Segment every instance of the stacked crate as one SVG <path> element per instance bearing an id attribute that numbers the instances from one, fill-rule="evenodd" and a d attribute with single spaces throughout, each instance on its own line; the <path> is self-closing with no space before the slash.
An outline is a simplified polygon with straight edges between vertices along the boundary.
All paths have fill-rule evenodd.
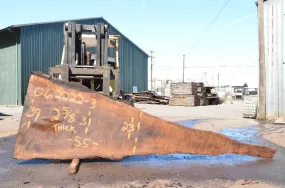
<path id="1" fill-rule="evenodd" d="M 245 95 L 244 98 L 244 104 L 243 117 L 246 118 L 251 118 L 255 119 L 257 115 L 258 100 L 258 96 L 256 95 Z"/>
<path id="2" fill-rule="evenodd" d="M 171 96 L 169 100 L 169 105 L 172 106 L 198 106 L 200 105 L 200 101 L 198 96 L 197 95 L 197 88 L 196 83 L 192 82 L 188 82 L 190 83 L 172 83 L 170 87 L 171 92 Z"/>
<path id="3" fill-rule="evenodd" d="M 197 96 L 199 101 L 199 105 L 201 106 L 205 106 L 209 105 L 209 100 L 208 102 L 207 97 L 206 88 L 204 87 L 204 83 L 202 82 L 198 82 L 200 83 L 196 83 L 197 91 Z"/>

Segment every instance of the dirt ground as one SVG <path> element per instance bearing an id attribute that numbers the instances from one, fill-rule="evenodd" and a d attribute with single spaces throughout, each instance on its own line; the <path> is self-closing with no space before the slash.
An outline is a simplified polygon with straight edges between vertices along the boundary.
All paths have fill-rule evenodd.
<path id="1" fill-rule="evenodd" d="M 163 156 L 156 155 L 150 156 L 142 156 L 127 158 L 120 161 L 108 161 L 104 160 L 86 161 L 82 163 L 78 174 L 74 175 L 68 175 L 67 171 L 69 164 L 68 162 L 38 160 L 24 161 L 18 161 L 13 159 L 13 152 L 14 146 L 22 111 L 22 107 L 0 107 L 0 177 L 1 187 L 118 187 L 201 187 L 220 188 L 224 187 L 233 188 L 266 188 L 285 187 L 285 126 L 281 125 L 265 124 L 259 124 L 256 120 L 242 118 L 242 113 L 243 103 L 239 101 L 232 104 L 225 104 L 217 106 L 192 107 L 175 107 L 156 105 L 148 105 L 136 104 L 135 106 L 150 114 L 197 129 L 219 132 L 234 139 L 244 142 L 269 146 L 278 150 L 274 159 L 270 161 L 246 156 L 227 155 L 219 156 L 205 156 L 176 154 Z"/>

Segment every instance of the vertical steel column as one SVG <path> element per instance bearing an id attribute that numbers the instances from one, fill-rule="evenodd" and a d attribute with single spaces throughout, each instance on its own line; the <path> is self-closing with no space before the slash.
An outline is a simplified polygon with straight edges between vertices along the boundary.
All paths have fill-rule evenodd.
<path id="1" fill-rule="evenodd" d="M 65 49 L 64 56 L 64 64 L 68 64 L 69 60 L 69 58 L 68 54 L 70 46 L 68 34 L 68 30 L 70 22 L 66 23 L 65 22 L 64 29 L 64 45 L 65 43 L 64 51 Z"/>
<path id="2" fill-rule="evenodd" d="M 264 0 L 258 0 L 258 13 L 259 33 L 259 102 L 258 115 L 258 119 L 266 119 L 266 94 L 265 75 L 265 52 L 264 33 Z"/>
<path id="3" fill-rule="evenodd" d="M 64 64 L 62 65 L 61 66 L 61 79 L 64 81 L 69 82 L 69 65 L 68 64 Z"/>
<path id="4" fill-rule="evenodd" d="M 101 30 L 100 25 L 96 25 L 96 37 L 97 41 L 96 54 L 96 66 L 101 66 L 102 62 L 101 64 L 101 32 L 100 32 Z"/>
<path id="5" fill-rule="evenodd" d="M 114 97 L 117 98 L 118 98 L 120 94 L 120 74 L 119 69 L 115 69 L 114 71 L 113 69 L 113 73 L 115 76 L 115 82 Z"/>
<path id="6" fill-rule="evenodd" d="M 75 41 L 76 37 L 75 24 L 68 22 L 67 25 L 64 26 L 65 44 L 66 44 L 65 48 L 64 61 L 65 64 L 74 65 L 75 65 L 75 55 L 76 49 Z"/>
<path id="7" fill-rule="evenodd" d="M 105 45 L 104 41 L 105 43 L 103 36 L 104 38 L 104 34 L 105 28 L 103 24 L 99 24 L 100 28 L 100 36 L 99 34 L 100 39 L 100 43 L 101 49 L 100 47 L 100 51 L 99 55 L 100 53 L 101 66 L 105 65 L 104 58 L 104 51 L 105 53 L 104 48 L 105 48 L 104 43 Z"/>
<path id="8" fill-rule="evenodd" d="M 111 95 L 110 94 L 110 67 L 108 65 L 104 65 L 103 81 L 103 94 L 107 96 Z"/>
<path id="9" fill-rule="evenodd" d="M 103 41 L 104 45 L 103 52 L 103 60 L 104 58 L 103 62 L 105 66 L 106 65 L 108 64 L 108 37 L 109 39 L 108 32 L 108 27 L 107 25 L 103 25 L 102 23 L 102 27 L 104 28 L 104 37 Z"/>
<path id="10" fill-rule="evenodd" d="M 75 61 L 76 57 L 75 59 L 76 53 L 76 25 L 73 23 L 70 24 L 71 30 L 71 34 L 70 38 L 71 42 L 71 46 L 70 51 L 71 49 L 70 53 L 71 51 L 70 55 L 71 60 L 69 64 L 72 65 L 74 65 L 75 67 L 76 63 Z"/>

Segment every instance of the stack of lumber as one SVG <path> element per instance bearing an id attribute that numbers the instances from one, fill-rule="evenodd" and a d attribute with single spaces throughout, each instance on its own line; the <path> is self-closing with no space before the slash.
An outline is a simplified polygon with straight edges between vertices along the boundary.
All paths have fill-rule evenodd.
<path id="1" fill-rule="evenodd" d="M 133 102 L 143 104 L 158 104 L 167 105 L 169 104 L 169 100 L 168 98 L 164 96 L 160 96 L 148 91 L 147 92 L 133 93 L 131 95 Z"/>
<path id="2" fill-rule="evenodd" d="M 194 82 L 191 82 L 187 83 L 172 83 L 170 87 L 171 92 L 171 96 L 169 100 L 169 105 L 172 106 L 198 106 L 200 105 L 200 101 L 198 96 L 197 95 L 197 87 L 195 83 Z"/>
<path id="3" fill-rule="evenodd" d="M 195 83 L 194 82 L 182 83 L 184 82 L 180 82 L 178 83 L 171 83 L 171 88 L 170 86 L 171 94 L 172 95 L 196 95 L 197 93 L 197 88 Z"/>
<path id="4" fill-rule="evenodd" d="M 200 102 L 198 97 L 196 96 L 198 95 L 173 95 L 175 96 L 171 96 L 169 101 L 169 105 L 172 106 L 199 106 L 199 102 Z"/>
<path id="5" fill-rule="evenodd" d="M 205 106 L 209 105 L 209 100 L 208 102 L 207 97 L 206 88 L 204 87 L 204 83 L 202 82 L 198 82 L 200 83 L 196 83 L 197 91 L 197 96 L 199 99 L 198 98 L 199 102 L 200 107 L 201 106 Z"/>

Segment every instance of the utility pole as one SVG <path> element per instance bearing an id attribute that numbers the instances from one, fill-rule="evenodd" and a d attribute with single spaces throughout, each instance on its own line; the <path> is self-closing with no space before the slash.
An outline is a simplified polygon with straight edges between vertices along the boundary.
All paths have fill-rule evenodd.
<path id="1" fill-rule="evenodd" d="M 212 76 L 212 86 L 214 86 L 214 76 Z"/>
<path id="2" fill-rule="evenodd" d="M 207 82 L 207 75 L 206 77 L 207 73 L 205 71 L 204 73 L 205 83 L 204 82 L 205 86 Z"/>
<path id="3" fill-rule="evenodd" d="M 259 100 L 258 119 L 266 119 L 266 98 L 265 100 L 266 95 L 265 76 L 265 51 L 264 32 L 264 0 L 258 0 L 258 13 L 259 33 Z"/>
<path id="4" fill-rule="evenodd" d="M 154 56 L 153 55 L 154 51 L 150 51 L 151 53 L 151 57 L 150 55 L 151 61 L 151 90 L 153 90 L 153 60 Z"/>
<path id="5" fill-rule="evenodd" d="M 185 68 L 185 55 L 183 55 L 183 84 L 184 82 L 184 78 L 185 74 L 184 76 Z"/>
<path id="6" fill-rule="evenodd" d="M 219 76 L 220 74 L 218 72 L 218 92 L 220 87 L 219 82 Z"/>

